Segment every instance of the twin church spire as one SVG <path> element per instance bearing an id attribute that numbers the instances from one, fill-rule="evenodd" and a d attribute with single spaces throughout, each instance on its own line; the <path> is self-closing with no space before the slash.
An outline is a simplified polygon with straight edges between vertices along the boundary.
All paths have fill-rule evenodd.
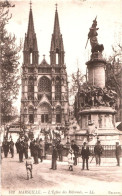
<path id="1" fill-rule="evenodd" d="M 32 63 L 34 63 L 38 64 L 38 51 L 37 40 L 35 31 L 34 26 L 33 16 L 32 9 L 32 4 L 30 1 L 30 7 L 29 18 L 27 34 L 25 34 L 24 51 L 24 63 L 30 63 L 29 57 L 32 53 Z M 62 35 L 61 36 L 60 30 L 58 14 L 57 7 L 57 3 L 56 5 L 55 18 L 54 23 L 54 27 L 51 42 L 50 53 L 50 57 L 51 65 L 53 64 L 64 64 L 64 51 Z M 58 58 L 58 63 L 57 62 L 56 58 Z"/>
<path id="2" fill-rule="evenodd" d="M 29 20 L 27 34 L 25 34 L 24 50 L 23 53 L 24 51 L 24 64 L 28 63 L 31 64 L 38 64 L 38 50 L 37 41 L 36 34 L 34 28 L 33 15 L 31 6 L 30 5 Z"/>

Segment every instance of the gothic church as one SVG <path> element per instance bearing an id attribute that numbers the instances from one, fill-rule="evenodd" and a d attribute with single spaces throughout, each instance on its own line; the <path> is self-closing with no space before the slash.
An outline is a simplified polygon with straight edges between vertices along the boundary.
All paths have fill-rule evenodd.
<path id="1" fill-rule="evenodd" d="M 54 28 L 51 41 L 50 54 L 50 63 L 49 65 L 44 57 L 41 63 L 39 63 L 39 57 L 37 40 L 35 31 L 34 26 L 33 15 L 31 5 L 30 7 L 29 18 L 27 34 L 25 34 L 24 48 L 23 53 L 22 78 L 22 85 L 21 108 L 21 123 L 28 125 L 37 126 L 39 125 L 43 127 L 48 126 L 46 125 L 52 126 L 56 125 L 63 126 L 68 122 L 69 107 L 68 94 L 68 84 L 67 77 L 66 66 L 64 62 L 64 54 L 65 54 L 64 50 L 62 34 L 60 33 L 60 29 L 58 15 L 57 6 L 56 8 L 55 15 Z"/>

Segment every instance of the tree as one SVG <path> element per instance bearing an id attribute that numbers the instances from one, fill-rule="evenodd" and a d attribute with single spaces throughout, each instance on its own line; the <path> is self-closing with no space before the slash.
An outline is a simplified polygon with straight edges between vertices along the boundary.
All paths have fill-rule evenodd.
<path id="1" fill-rule="evenodd" d="M 86 75 L 83 75 L 81 71 L 79 69 L 79 67 L 75 73 L 72 73 L 71 78 L 71 85 L 69 89 L 69 92 L 70 98 L 71 96 L 74 102 L 74 114 L 77 120 L 77 117 L 79 109 L 80 104 L 79 95 L 81 89 L 83 85 L 84 83 L 85 85 L 86 79 Z"/>
<path id="2" fill-rule="evenodd" d="M 120 77 L 121 79 L 122 63 L 122 46 L 120 45 L 118 45 L 115 50 L 114 46 L 113 48 L 112 46 L 113 50 L 113 55 L 109 57 L 108 62 L 107 60 L 106 71 L 106 86 L 108 86 L 112 88 L 114 88 L 114 90 L 116 90 L 120 97 L 122 94 L 121 90 L 122 88 L 122 82 L 119 81 Z"/>
<path id="3" fill-rule="evenodd" d="M 11 17 L 9 13 L 9 9 L 10 7 L 14 7 L 14 5 L 13 5 L 7 1 L 4 1 L 0 2 L 0 77 L 1 85 L 0 83 L 1 95 L 0 99 L 1 103 L 1 109 L 0 113 L 2 114 L 1 117 L 2 123 L 5 123 L 10 120 L 10 118 L 12 110 L 12 104 L 15 99 L 17 99 L 17 97 L 19 89 L 19 78 L 20 80 L 19 71 L 19 55 L 18 55 L 21 49 L 21 46 L 16 46 L 16 42 L 15 44 L 16 39 L 14 35 L 13 37 L 9 32 L 8 34 L 6 27 Z"/>
<path id="4" fill-rule="evenodd" d="M 116 107 L 117 111 L 118 111 L 116 117 L 118 118 L 115 120 L 120 121 L 121 121 L 122 117 L 122 76 L 121 78 L 122 74 L 122 47 L 119 43 L 116 47 L 112 47 L 113 51 L 113 52 L 112 56 L 110 56 L 107 62 L 106 67 L 106 86 L 111 89 L 117 92 L 118 96 Z"/>
<path id="5" fill-rule="evenodd" d="M 78 67 L 78 70 L 74 73 L 72 73 L 71 78 L 71 85 L 69 89 L 69 93 L 70 95 L 74 95 L 80 91 L 80 89 L 84 82 L 86 82 L 86 75 L 83 75 L 81 71 L 80 71 Z"/>

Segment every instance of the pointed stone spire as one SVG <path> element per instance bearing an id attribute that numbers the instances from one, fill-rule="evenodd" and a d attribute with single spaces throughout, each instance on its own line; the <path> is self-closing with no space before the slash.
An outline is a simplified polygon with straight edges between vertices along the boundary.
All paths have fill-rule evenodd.
<path id="1" fill-rule="evenodd" d="M 30 0 L 30 8 L 29 19 L 28 28 L 27 35 L 29 38 L 33 37 L 34 32 L 35 34 L 34 26 L 33 17 L 32 8 L 32 4 Z"/>
<path id="2" fill-rule="evenodd" d="M 56 36 L 54 37 L 58 37 L 60 34 L 60 29 L 58 16 L 57 5 L 56 3 L 55 19 L 54 24 L 54 29 L 53 34 Z"/>
<path id="3" fill-rule="evenodd" d="M 27 59 L 30 59 L 30 55 L 32 52 L 32 63 L 34 63 L 38 64 L 38 50 L 37 41 L 36 34 L 34 28 L 33 14 L 32 11 L 32 3 L 30 0 L 30 6 L 29 19 L 28 26 L 27 35 L 25 35 L 24 49 L 25 54 L 24 52 L 24 57 L 25 61 L 23 61 L 28 63 L 31 61 Z M 28 51 L 28 53 L 26 52 L 25 51 Z"/>
<path id="4" fill-rule="evenodd" d="M 62 34 L 60 32 L 59 19 L 58 17 L 57 4 L 56 5 L 55 17 L 54 22 L 54 27 L 51 41 L 50 54 L 50 60 L 52 65 L 53 63 L 53 65 L 58 63 L 59 64 L 61 65 L 64 64 L 64 50 L 63 41 Z M 57 60 L 58 58 L 58 62 Z"/>

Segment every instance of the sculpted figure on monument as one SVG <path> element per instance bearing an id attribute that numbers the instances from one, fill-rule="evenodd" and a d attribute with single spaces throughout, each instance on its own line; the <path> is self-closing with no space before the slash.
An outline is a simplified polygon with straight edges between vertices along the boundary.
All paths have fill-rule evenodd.
<path id="1" fill-rule="evenodd" d="M 97 30 L 100 28 L 97 28 L 97 19 L 96 21 L 97 18 L 94 19 L 96 20 L 93 20 L 93 23 L 88 34 L 88 39 L 90 39 L 91 49 L 92 47 L 91 51 L 92 53 L 100 51 L 98 52 L 102 52 L 104 49 L 104 48 L 103 44 L 99 44 L 97 38 L 97 34 L 98 36 Z"/>
<path id="2" fill-rule="evenodd" d="M 87 107 L 98 106 L 96 107 L 101 106 L 107 106 L 114 107 L 116 102 L 117 94 L 116 92 L 110 89 L 104 88 L 103 89 L 99 87 L 93 86 L 88 86 L 83 89 L 82 89 L 80 93 L 80 97 L 79 101 L 80 101 L 81 108 Z"/>

